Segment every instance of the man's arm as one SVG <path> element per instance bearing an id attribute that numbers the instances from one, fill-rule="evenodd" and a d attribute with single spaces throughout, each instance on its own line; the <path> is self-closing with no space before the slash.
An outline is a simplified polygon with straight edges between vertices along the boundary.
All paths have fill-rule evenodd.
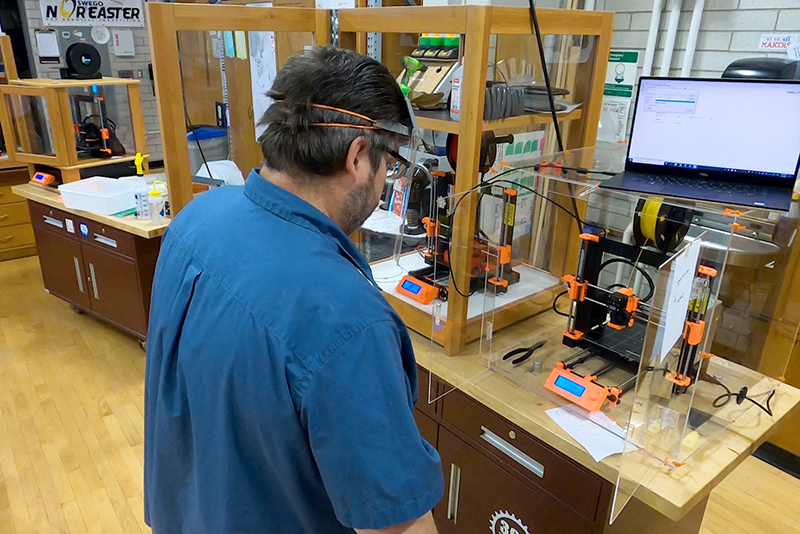
<path id="1" fill-rule="evenodd" d="M 375 530 L 371 529 L 354 529 L 359 534 L 437 534 L 437 530 L 431 512 L 415 520 L 395 526 Z"/>

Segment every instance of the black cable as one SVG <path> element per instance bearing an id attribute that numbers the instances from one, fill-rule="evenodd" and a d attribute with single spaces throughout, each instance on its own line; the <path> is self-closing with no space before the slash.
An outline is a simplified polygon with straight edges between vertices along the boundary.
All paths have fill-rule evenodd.
<path id="1" fill-rule="evenodd" d="M 197 137 L 197 133 L 194 128 L 191 121 L 188 113 L 188 109 L 185 97 L 183 103 L 185 118 L 186 123 L 188 128 L 193 134 L 196 143 L 205 167 L 209 175 L 209 178 L 214 179 L 212 174 L 198 138 Z M 180 70 L 181 80 L 183 77 L 182 64 Z"/>
<path id="2" fill-rule="evenodd" d="M 185 117 L 187 124 L 193 135 L 194 139 L 196 143 L 205 167 L 209 175 L 209 178 L 213 178 L 212 174 L 209 167 L 196 132 L 191 122 L 185 102 L 184 104 Z"/>
<path id="3" fill-rule="evenodd" d="M 613 258 L 601 264 L 598 271 L 598 276 L 609 265 L 617 263 L 621 263 L 629 265 L 641 273 L 648 283 L 649 287 L 649 292 L 645 297 L 641 299 L 641 302 L 646 302 L 650 300 L 654 294 L 655 286 L 653 279 L 644 269 L 632 261 L 625 258 Z"/>
<path id="4" fill-rule="evenodd" d="M 585 167 L 576 167 L 564 166 L 560 164 L 556 165 L 552 165 L 548 163 L 540 163 L 536 168 L 537 172 L 541 167 L 546 168 L 551 167 L 555 169 L 560 169 L 569 171 L 573 171 L 579 174 L 585 175 L 590 174 L 598 174 L 608 176 L 614 176 L 619 173 L 609 171 L 591 170 Z"/>
<path id="5" fill-rule="evenodd" d="M 712 401 L 712 406 L 716 408 L 722 408 L 730 402 L 731 398 L 735 398 L 738 406 L 746 400 L 754 404 L 770 416 L 773 416 L 770 403 L 776 392 L 774 389 L 771 391 L 764 405 L 763 405 L 747 395 L 748 389 L 746 386 L 741 388 L 738 392 L 734 393 L 723 383 L 715 379 L 710 379 L 706 378 L 706 381 L 720 386 L 726 390 L 726 393 L 719 396 Z"/>
<path id="6" fill-rule="evenodd" d="M 543 77 L 550 107 L 551 114 L 553 125 L 555 131 L 559 152 L 564 152 L 564 145 L 561 133 L 555 106 L 554 97 L 548 71 L 541 30 L 539 24 L 535 6 L 533 0 L 529 0 L 530 13 L 533 27 L 535 34 L 543 73 Z M 570 194 L 574 213 L 579 233 L 584 232 L 580 222 L 579 211 L 574 195 L 572 185 L 567 183 L 568 190 Z"/>
<path id="7" fill-rule="evenodd" d="M 458 208 L 463 199 L 473 192 L 500 183 L 507 183 L 514 187 L 518 187 L 528 191 L 548 202 L 554 205 L 576 220 L 581 229 L 586 223 L 578 216 L 577 211 L 572 212 L 562 205 L 543 194 L 529 187 L 510 180 L 500 179 L 503 176 L 518 171 L 528 169 L 539 170 L 540 164 L 536 164 L 517 167 L 501 172 L 488 180 L 484 181 L 462 193 L 460 198 L 456 201 L 450 214 L 451 221 L 453 221 Z M 450 279 L 454 289 L 461 296 L 467 298 L 475 293 L 475 289 L 468 294 L 463 293 L 458 287 L 453 276 L 451 268 L 450 273 Z M 574 195 L 572 199 L 574 203 Z"/>
<path id="8" fill-rule="evenodd" d="M 569 291 L 568 290 L 562 292 L 557 295 L 556 296 L 553 301 L 552 306 L 553 311 L 558 315 L 566 317 L 569 317 L 569 315 L 570 314 L 561 312 L 557 309 L 557 305 L 558 301 L 562 296 L 567 295 Z"/>
<path id="9" fill-rule="evenodd" d="M 539 192 L 527 186 L 508 180 L 494 180 L 492 183 L 500 182 L 509 184 L 515 187 L 518 187 L 530 192 L 548 202 L 549 202 L 565 212 L 568 215 L 576 220 L 581 225 L 586 225 L 587 223 L 580 218 L 577 214 L 569 210 L 562 205 Z"/>

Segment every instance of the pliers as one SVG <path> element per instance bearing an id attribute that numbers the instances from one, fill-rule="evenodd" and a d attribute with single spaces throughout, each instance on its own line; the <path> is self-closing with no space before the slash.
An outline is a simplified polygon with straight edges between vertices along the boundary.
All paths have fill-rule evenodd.
<path id="1" fill-rule="evenodd" d="M 535 351 L 544 346 L 547 342 L 547 340 L 542 340 L 529 347 L 523 347 L 507 352 L 502 358 L 504 361 L 520 354 L 523 354 L 512 361 L 512 365 L 517 365 L 529 359 Z"/>

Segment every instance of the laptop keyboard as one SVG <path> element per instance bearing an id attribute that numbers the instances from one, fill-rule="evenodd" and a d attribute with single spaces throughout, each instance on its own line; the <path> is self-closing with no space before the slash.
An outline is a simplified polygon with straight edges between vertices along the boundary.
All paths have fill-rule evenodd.
<path id="1" fill-rule="evenodd" d="M 696 179 L 683 177 L 636 174 L 632 177 L 636 182 L 654 185 L 666 185 L 684 188 L 701 188 L 721 193 L 747 197 L 760 196 L 763 194 L 756 186 L 745 184 L 741 184 L 726 182 L 721 182 L 703 179 Z"/>

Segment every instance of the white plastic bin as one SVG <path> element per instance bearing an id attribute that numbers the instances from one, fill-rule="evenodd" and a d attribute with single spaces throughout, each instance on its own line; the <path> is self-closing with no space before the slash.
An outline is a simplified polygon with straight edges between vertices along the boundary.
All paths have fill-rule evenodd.
<path id="1" fill-rule="evenodd" d="M 75 209 L 93 212 L 106 215 L 110 215 L 135 208 L 135 183 L 104 177 L 91 177 L 59 186 L 58 188 L 63 198 L 65 207 L 71 209 Z"/>

